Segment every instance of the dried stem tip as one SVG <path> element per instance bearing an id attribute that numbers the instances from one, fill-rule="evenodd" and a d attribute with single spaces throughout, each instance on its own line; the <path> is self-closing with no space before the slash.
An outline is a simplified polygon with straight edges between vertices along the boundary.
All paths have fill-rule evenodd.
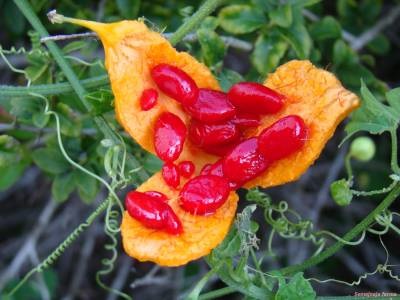
<path id="1" fill-rule="evenodd" d="M 48 12 L 47 15 L 48 18 L 52 24 L 57 23 L 63 23 L 64 21 L 64 16 L 56 13 L 58 12 L 56 10 L 52 10 Z"/>

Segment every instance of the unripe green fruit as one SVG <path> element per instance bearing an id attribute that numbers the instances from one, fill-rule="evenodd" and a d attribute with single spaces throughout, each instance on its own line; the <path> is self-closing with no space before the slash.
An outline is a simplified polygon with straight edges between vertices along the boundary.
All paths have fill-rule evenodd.
<path id="1" fill-rule="evenodd" d="M 351 144 L 350 149 L 350 153 L 352 157 L 358 160 L 363 161 L 368 161 L 372 159 L 375 154 L 376 149 L 374 141 L 371 138 L 367 137 L 357 137 Z"/>

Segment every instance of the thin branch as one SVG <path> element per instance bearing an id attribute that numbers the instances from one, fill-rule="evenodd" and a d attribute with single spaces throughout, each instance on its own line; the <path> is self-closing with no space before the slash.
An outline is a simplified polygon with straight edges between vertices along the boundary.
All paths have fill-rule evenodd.
<path id="1" fill-rule="evenodd" d="M 83 33 L 71 34 L 60 35 L 56 35 L 44 37 L 40 38 L 40 42 L 43 43 L 47 42 L 48 41 L 57 41 L 61 40 L 78 39 L 84 38 L 91 37 L 98 39 L 98 35 L 94 32 L 87 32 Z"/>
<path id="2" fill-rule="evenodd" d="M 73 39 L 83 38 L 90 37 L 98 39 L 98 35 L 94 32 L 86 32 L 84 33 L 75 34 L 61 35 L 55 35 L 41 38 L 40 41 L 43 43 L 49 41 L 55 41 Z M 254 48 L 252 44 L 243 40 L 234 37 L 228 36 L 220 36 L 224 42 L 226 46 L 235 48 L 241 50 L 246 51 L 250 51 Z M 194 42 L 198 40 L 197 34 L 193 33 L 189 33 L 181 40 L 184 42 Z M 164 33 L 163 36 L 169 40 L 173 35 L 173 33 Z"/>
<path id="3" fill-rule="evenodd" d="M 387 27 L 394 23 L 394 22 L 400 15 L 400 4 L 393 9 L 385 16 L 384 16 L 372 27 L 366 31 L 352 42 L 350 44 L 351 48 L 355 50 L 355 51 L 359 51 L 364 48 L 364 46 L 374 39 L 375 37 Z"/>

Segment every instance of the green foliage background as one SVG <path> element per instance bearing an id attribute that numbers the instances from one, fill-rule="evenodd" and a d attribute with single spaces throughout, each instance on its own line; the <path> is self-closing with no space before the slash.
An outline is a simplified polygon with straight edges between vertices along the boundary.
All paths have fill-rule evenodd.
<path id="1" fill-rule="evenodd" d="M 189 52 L 210 67 L 224 90 L 242 80 L 260 82 L 281 64 L 292 59 L 309 59 L 315 64 L 336 74 L 345 86 L 361 96 L 364 104 L 348 121 L 345 130 L 349 139 L 361 132 L 383 136 L 374 138 L 378 143 L 378 161 L 384 164 L 383 176 L 376 180 L 369 176 L 369 184 L 363 184 L 358 175 L 352 171 L 352 162 L 358 156 L 348 150 L 344 162 L 346 173 L 331 184 L 332 198 L 345 209 L 358 196 L 371 197 L 376 208 L 342 238 L 335 234 L 313 229 L 312 223 L 300 217 L 294 220 L 286 215 L 292 213 L 286 202 L 273 201 L 263 192 L 256 190 L 247 193 L 247 200 L 228 237 L 206 260 L 211 269 L 196 283 L 182 292 L 189 299 L 208 299 L 240 291 L 249 299 L 314 299 L 316 294 L 303 272 L 329 257 L 360 234 L 383 234 L 389 231 L 400 232 L 394 224 L 397 212 L 387 210 L 399 194 L 399 169 L 397 159 L 397 133 L 400 116 L 400 89 L 389 89 L 387 81 L 400 83 L 400 77 L 388 71 L 384 82 L 373 73 L 380 68 L 377 62 L 399 50 L 382 31 L 375 33 L 370 40 L 362 40 L 363 35 L 388 15 L 399 10 L 399 1 L 355 0 L 322 1 L 314 0 L 298 0 L 206 1 L 204 8 L 194 7 L 192 1 L 151 1 L 129 0 L 105 1 L 51 1 L 35 0 L 30 2 L 30 13 L 38 16 L 50 34 L 74 34 L 82 29 L 66 24 L 49 24 L 44 15 L 52 8 L 67 16 L 108 22 L 143 17 L 148 26 L 163 33 L 182 49 Z M 31 20 L 27 20 L 20 9 L 24 1 L 20 1 L 19 7 L 12 1 L 0 1 L 1 55 L 12 65 L 11 58 L 24 58 L 21 67 L 9 67 L 10 74 L 0 88 L 0 122 L 2 133 L 0 139 L 0 191 L 12 188 L 29 168 L 36 166 L 45 174 L 51 184 L 52 201 L 62 204 L 77 195 L 85 205 L 96 205 L 95 200 L 102 188 L 101 182 L 68 161 L 60 149 L 58 129 L 65 149 L 71 159 L 89 171 L 111 181 L 111 186 L 116 192 L 126 187 L 133 188 L 162 166 L 157 158 L 145 152 L 124 133 L 115 120 L 113 109 L 113 98 L 104 66 L 99 42 L 93 38 L 59 41 L 61 63 L 50 46 L 40 42 L 40 33 Z M 259 244 L 257 232 L 264 233 L 268 225 L 280 238 L 305 240 L 318 247 L 317 255 L 310 258 L 302 264 L 272 271 L 263 260 L 266 256 L 273 257 L 269 248 L 257 252 Z M 199 296 L 207 281 L 216 273 L 226 286 Z M 56 274 L 50 269 L 43 274 L 51 295 L 57 295 Z M 34 284 L 26 283 L 11 299 L 24 299 L 27 292 L 40 298 Z M 60 125 L 47 113 L 46 103 L 58 116 Z M 126 150 L 128 154 L 125 166 L 118 163 Z M 112 227 L 105 227 L 105 233 L 115 239 Z M 6 290 L 10 290 L 18 282 L 15 278 L 9 282 Z M 110 207 L 117 207 L 119 202 L 115 200 L 107 200 Z M 64 71 L 67 65 L 75 75 L 71 77 Z M 369 228 L 373 224 L 381 226 L 381 231 Z M 257 208 L 265 217 L 254 217 Z"/>

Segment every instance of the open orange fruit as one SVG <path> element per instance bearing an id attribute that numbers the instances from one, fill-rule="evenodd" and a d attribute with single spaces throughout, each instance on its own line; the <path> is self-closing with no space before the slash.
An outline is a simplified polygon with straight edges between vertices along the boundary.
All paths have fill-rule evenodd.
<path id="1" fill-rule="evenodd" d="M 186 52 L 178 52 L 162 35 L 147 28 L 143 22 L 135 21 L 125 21 L 107 24 L 81 20 L 72 20 L 72 22 L 89 28 L 99 35 L 105 50 L 106 64 L 115 98 L 116 115 L 120 123 L 136 142 L 149 152 L 155 154 L 154 139 L 154 127 L 161 114 L 169 111 L 179 118 L 189 128 L 190 117 L 178 102 L 159 90 L 151 75 L 153 68 L 161 64 L 167 64 L 178 68 L 190 76 L 198 87 L 204 89 L 220 90 L 218 83 L 207 67 Z M 265 171 L 245 184 L 245 188 L 274 186 L 295 180 L 317 159 L 327 141 L 333 134 L 337 126 L 359 103 L 357 96 L 345 89 L 332 73 L 317 68 L 308 61 L 290 61 L 280 67 L 265 80 L 264 85 L 272 89 L 285 97 L 285 105 L 279 112 L 261 117 L 259 126 L 243 130 L 243 138 L 258 136 L 272 124 L 286 116 L 296 115 L 302 118 L 309 131 L 304 144 L 299 151 L 271 163 Z M 158 190 L 170 199 L 168 203 L 181 222 L 184 230 L 181 235 L 171 235 L 166 232 L 147 227 L 126 212 L 123 217 L 121 228 L 124 250 L 131 256 L 141 261 L 151 261 L 164 266 L 178 266 L 206 255 L 224 239 L 233 221 L 236 211 L 238 198 L 235 192 L 231 191 L 225 202 L 212 215 L 198 215 L 187 212 L 179 204 L 180 191 L 188 179 L 184 179 L 176 189 L 166 184 L 160 171 L 142 184 L 137 190 L 141 191 Z M 195 175 L 207 164 L 216 162 L 220 157 L 211 154 L 194 145 L 190 140 L 183 144 L 183 148 L 176 162 L 192 161 L 196 168 Z M 151 89 L 158 90 L 157 105 L 148 110 L 142 110 L 140 101 L 143 91 Z"/>

